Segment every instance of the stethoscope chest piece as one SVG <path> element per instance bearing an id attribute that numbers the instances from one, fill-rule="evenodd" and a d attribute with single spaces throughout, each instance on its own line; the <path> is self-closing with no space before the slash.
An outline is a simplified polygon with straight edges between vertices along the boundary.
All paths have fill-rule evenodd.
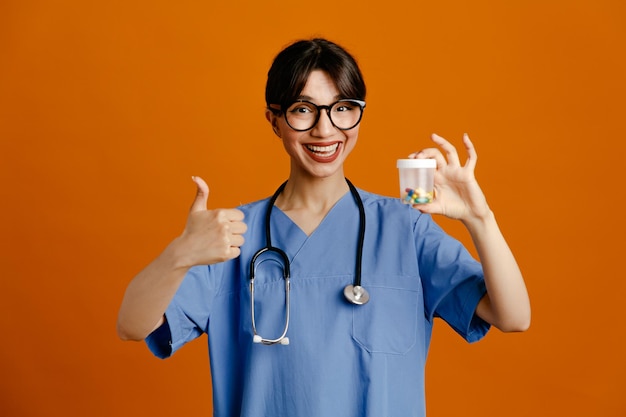
<path id="1" fill-rule="evenodd" d="M 343 293 L 346 299 L 350 302 L 356 305 L 361 305 L 366 304 L 369 300 L 369 294 L 362 286 L 347 285 L 344 289 Z"/>

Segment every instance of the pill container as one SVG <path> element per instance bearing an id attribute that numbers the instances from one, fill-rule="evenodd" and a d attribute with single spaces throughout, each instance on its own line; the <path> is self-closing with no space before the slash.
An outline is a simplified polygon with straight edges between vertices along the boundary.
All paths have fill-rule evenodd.
<path id="1" fill-rule="evenodd" d="M 436 159 L 397 159 L 397 166 L 399 173 L 400 197 L 403 203 L 413 205 L 423 204 L 432 202 L 433 198 L 434 178 L 436 167 Z"/>

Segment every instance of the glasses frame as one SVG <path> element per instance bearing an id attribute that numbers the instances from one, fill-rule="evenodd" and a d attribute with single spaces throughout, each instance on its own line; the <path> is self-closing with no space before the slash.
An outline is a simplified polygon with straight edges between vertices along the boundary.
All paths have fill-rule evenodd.
<path id="1" fill-rule="evenodd" d="M 269 110 L 278 115 L 282 114 L 288 126 L 295 131 L 302 132 L 308 131 L 314 128 L 318 123 L 322 113 L 322 110 L 326 110 L 327 115 L 332 125 L 336 128 L 343 131 L 350 130 L 358 126 L 362 118 L 366 103 L 364 100 L 352 99 L 340 99 L 328 105 L 319 105 L 307 100 L 297 100 L 288 105 L 287 108 L 291 107 L 294 103 L 306 103 L 316 108 L 317 112 L 317 116 L 311 127 L 304 129 L 298 129 L 293 127 L 289 122 L 287 118 L 287 113 L 283 106 L 279 109 L 269 107 Z M 342 128 L 336 125 L 333 120 L 331 114 L 331 108 L 341 102 L 352 102 L 358 105 L 360 109 L 360 114 L 358 119 L 352 127 L 346 128 Z"/>

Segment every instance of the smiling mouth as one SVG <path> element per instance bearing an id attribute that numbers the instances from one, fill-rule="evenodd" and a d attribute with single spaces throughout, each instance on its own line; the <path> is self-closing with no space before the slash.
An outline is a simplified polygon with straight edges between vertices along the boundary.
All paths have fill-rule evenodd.
<path id="1" fill-rule="evenodd" d="M 305 145 L 308 150 L 314 154 L 320 157 L 328 157 L 333 155 L 337 150 L 339 146 L 339 142 L 329 145 L 324 146 L 312 145 Z"/>

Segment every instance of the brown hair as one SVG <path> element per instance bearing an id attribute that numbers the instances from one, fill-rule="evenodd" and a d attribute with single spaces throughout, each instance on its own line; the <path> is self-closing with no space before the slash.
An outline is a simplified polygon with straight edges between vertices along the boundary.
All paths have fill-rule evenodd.
<path id="1" fill-rule="evenodd" d="M 313 70 L 323 70 L 334 80 L 342 98 L 365 100 L 366 88 L 361 72 L 355 59 L 342 47 L 326 39 L 316 38 L 311 40 L 300 40 L 286 47 L 276 56 L 268 72 L 265 96 L 267 107 L 271 104 L 278 104 L 284 109 L 297 100 L 307 81 L 310 74 Z"/>

